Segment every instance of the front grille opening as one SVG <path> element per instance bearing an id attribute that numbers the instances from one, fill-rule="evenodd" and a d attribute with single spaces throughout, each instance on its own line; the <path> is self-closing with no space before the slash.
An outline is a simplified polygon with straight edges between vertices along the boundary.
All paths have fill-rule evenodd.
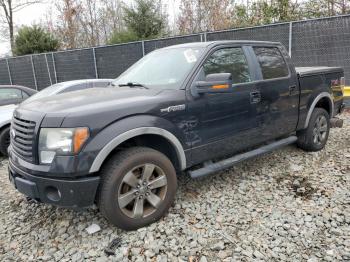
<path id="1" fill-rule="evenodd" d="M 16 117 L 14 117 L 12 123 L 12 129 L 10 133 L 11 137 L 11 145 L 16 154 L 23 159 L 29 162 L 33 163 L 34 160 L 33 155 L 33 145 L 34 135 L 36 123 L 32 121 L 27 120 Z"/>

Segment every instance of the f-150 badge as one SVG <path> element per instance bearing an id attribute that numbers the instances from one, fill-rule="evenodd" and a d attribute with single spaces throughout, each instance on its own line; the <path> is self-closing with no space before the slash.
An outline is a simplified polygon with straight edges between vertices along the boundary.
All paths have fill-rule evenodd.
<path id="1" fill-rule="evenodd" d="M 168 113 L 176 111 L 180 111 L 185 110 L 186 106 L 185 104 L 181 104 L 181 105 L 170 106 L 166 108 L 160 109 L 160 110 L 163 114 L 164 112 Z"/>

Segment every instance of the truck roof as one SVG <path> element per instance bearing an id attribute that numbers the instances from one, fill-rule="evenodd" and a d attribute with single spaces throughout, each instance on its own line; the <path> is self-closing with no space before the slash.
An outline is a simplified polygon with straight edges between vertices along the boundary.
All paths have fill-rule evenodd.
<path id="1" fill-rule="evenodd" d="M 243 40 L 222 40 L 220 41 L 198 42 L 187 43 L 183 44 L 174 45 L 167 47 L 165 47 L 165 49 L 178 48 L 191 48 L 200 47 L 205 48 L 211 46 L 226 44 L 240 44 L 242 45 L 247 44 L 266 45 L 281 45 L 281 43 L 279 42 L 263 41 Z"/>

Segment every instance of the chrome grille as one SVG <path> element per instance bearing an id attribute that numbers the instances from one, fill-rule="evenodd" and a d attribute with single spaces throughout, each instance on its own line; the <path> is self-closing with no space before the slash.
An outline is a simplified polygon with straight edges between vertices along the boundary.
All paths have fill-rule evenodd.
<path id="1" fill-rule="evenodd" d="M 13 117 L 11 127 L 11 146 L 17 155 L 18 155 L 23 159 L 27 161 L 32 162 L 34 161 L 33 156 L 33 144 L 35 128 L 36 123 L 32 121 L 21 119 L 17 117 Z"/>

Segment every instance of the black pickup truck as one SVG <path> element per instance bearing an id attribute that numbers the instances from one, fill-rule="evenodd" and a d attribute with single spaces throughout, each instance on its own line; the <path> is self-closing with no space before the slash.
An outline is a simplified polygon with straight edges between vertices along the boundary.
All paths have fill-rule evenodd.
<path id="1" fill-rule="evenodd" d="M 295 68 L 281 43 L 246 41 L 219 41 L 178 45 L 156 50 L 140 60 L 112 82 L 110 88 L 84 90 L 37 100 L 18 107 L 14 113 L 11 128 L 11 144 L 9 148 L 9 178 L 18 191 L 41 202 L 72 208 L 86 207 L 96 203 L 104 216 L 112 223 L 124 229 L 132 230 L 156 221 L 164 215 L 173 202 L 177 187 L 177 175 L 186 171 L 193 177 L 201 177 L 229 167 L 242 160 L 259 155 L 288 144 L 295 143 L 305 151 L 317 151 L 323 149 L 327 141 L 331 125 L 341 125 L 341 120 L 334 117 L 342 111 L 344 76 L 343 69 L 327 67 L 305 68 Z"/>

